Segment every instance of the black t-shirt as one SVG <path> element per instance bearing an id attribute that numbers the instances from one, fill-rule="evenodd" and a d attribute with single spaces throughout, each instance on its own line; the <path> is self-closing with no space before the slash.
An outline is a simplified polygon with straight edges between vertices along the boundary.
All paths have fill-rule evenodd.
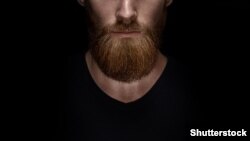
<path id="1" fill-rule="evenodd" d="M 184 140 L 189 134 L 187 126 L 188 112 L 189 114 L 188 103 L 188 98 L 190 86 L 189 79 L 184 67 L 176 62 L 173 58 L 169 57 L 167 66 L 159 79 L 151 89 L 141 98 L 135 101 L 126 104 L 112 98 L 107 95 L 96 85 L 89 72 L 85 60 L 83 52 L 82 54 L 71 57 L 69 63 L 68 93 L 65 99 L 65 124 L 64 139 L 72 141 L 159 141 L 180 140 Z"/>

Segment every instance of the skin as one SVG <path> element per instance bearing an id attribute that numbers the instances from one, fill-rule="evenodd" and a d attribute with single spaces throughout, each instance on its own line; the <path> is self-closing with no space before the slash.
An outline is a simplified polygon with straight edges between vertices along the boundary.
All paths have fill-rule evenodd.
<path id="1" fill-rule="evenodd" d="M 171 4 L 172 0 L 77 0 L 82 6 L 86 7 L 90 17 L 95 23 L 99 23 L 99 26 L 102 27 L 109 25 L 113 25 L 117 22 L 122 22 L 128 24 L 136 20 L 139 24 L 144 25 L 151 28 L 155 28 L 158 26 L 163 26 L 165 23 L 165 19 L 167 12 L 167 7 Z M 157 60 L 155 65 L 151 72 L 145 77 L 139 80 L 134 81 L 129 83 L 117 81 L 112 79 L 108 77 L 104 74 L 102 72 L 92 57 L 88 51 L 85 57 L 87 65 L 92 77 L 98 86 L 109 96 L 121 102 L 126 103 L 132 102 L 137 100 L 144 96 L 153 86 L 159 78 L 167 64 L 167 58 L 159 51 L 157 56 Z M 133 38 L 133 36 L 141 36 L 139 31 L 134 32 L 114 32 L 116 37 L 128 37 Z"/>
<path id="2" fill-rule="evenodd" d="M 121 21 L 125 23 L 129 23 L 133 21 L 133 20 L 137 20 L 139 24 L 142 24 L 148 27 L 150 27 L 154 28 L 160 24 L 165 24 L 165 20 L 163 23 L 161 19 L 165 19 L 166 11 L 167 7 L 172 3 L 172 0 L 78 0 L 79 3 L 83 6 L 87 7 L 87 9 L 91 19 L 96 23 L 99 23 L 99 26 L 103 27 L 109 25 L 114 25 L 117 21 Z"/>

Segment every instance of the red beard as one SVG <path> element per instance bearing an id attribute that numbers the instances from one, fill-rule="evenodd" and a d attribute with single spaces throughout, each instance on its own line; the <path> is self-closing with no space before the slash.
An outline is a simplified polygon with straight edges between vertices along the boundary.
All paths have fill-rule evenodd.
<path id="1" fill-rule="evenodd" d="M 158 51 L 159 41 L 158 34 L 154 31 L 147 28 L 140 27 L 138 24 L 134 23 L 127 25 L 121 23 L 114 26 L 109 26 L 95 32 L 91 37 L 91 42 L 90 47 L 91 54 L 94 59 L 103 73 L 112 79 L 125 82 L 129 82 L 133 81 L 138 80 L 150 73 L 153 68 L 155 64 Z M 132 31 L 140 31 L 141 35 L 140 36 L 132 37 L 121 38 L 115 37 L 111 35 L 111 31 L 119 32 Z"/>

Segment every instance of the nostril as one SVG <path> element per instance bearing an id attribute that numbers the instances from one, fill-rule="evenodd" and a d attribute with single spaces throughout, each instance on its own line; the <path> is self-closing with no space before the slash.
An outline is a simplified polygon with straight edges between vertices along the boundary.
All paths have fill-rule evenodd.
<path id="1" fill-rule="evenodd" d="M 117 19 L 120 23 L 121 22 L 128 24 L 135 20 L 136 20 L 137 14 L 138 13 L 134 10 L 130 10 L 132 11 L 118 11 L 116 14 Z"/>
<path id="2" fill-rule="evenodd" d="M 137 13 L 132 2 L 132 0 L 125 0 L 121 1 L 121 2 L 118 8 L 116 13 L 116 17 L 121 21 L 122 20 L 125 22 L 129 22 L 134 20 L 136 18 L 137 14 Z"/>
<path id="3" fill-rule="evenodd" d="M 119 14 L 117 14 L 116 18 L 117 16 L 117 21 L 120 22 L 127 24 L 129 24 L 134 21 L 136 20 L 136 13 L 134 13 L 128 16 L 126 16 Z"/>

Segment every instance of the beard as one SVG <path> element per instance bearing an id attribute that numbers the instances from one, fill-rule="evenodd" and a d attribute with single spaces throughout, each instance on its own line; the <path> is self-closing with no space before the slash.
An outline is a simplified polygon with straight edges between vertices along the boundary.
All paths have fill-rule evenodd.
<path id="1" fill-rule="evenodd" d="M 107 26 L 101 29 L 95 28 L 92 33 L 91 38 L 90 47 L 90 51 L 93 58 L 102 72 L 107 76 L 115 80 L 125 82 L 130 82 L 138 80 L 149 74 L 154 67 L 156 61 L 159 45 L 159 38 L 157 30 L 150 30 L 153 28 L 146 28 L 145 26 L 141 26 L 135 22 L 128 24 L 118 23 L 112 26 Z M 132 31 L 140 31 L 140 35 L 133 37 L 127 37 L 121 38 L 113 36 L 111 33 L 115 31 L 119 32 Z"/>

